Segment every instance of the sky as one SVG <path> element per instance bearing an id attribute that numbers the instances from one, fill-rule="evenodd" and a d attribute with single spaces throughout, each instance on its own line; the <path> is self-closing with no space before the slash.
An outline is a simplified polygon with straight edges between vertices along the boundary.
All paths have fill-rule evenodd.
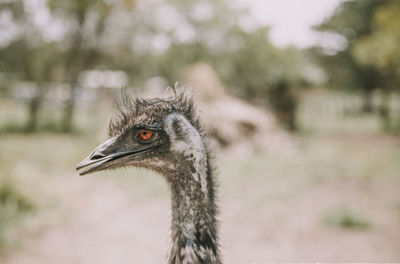
<path id="1" fill-rule="evenodd" d="M 237 0 L 239 5 L 247 6 L 254 17 L 262 24 L 271 26 L 270 37 L 272 42 L 276 45 L 282 47 L 292 45 L 302 48 L 306 48 L 314 45 L 318 45 L 331 40 L 325 39 L 331 37 L 324 34 L 318 33 L 312 30 L 312 26 L 321 23 L 333 13 L 335 9 L 343 0 Z"/>

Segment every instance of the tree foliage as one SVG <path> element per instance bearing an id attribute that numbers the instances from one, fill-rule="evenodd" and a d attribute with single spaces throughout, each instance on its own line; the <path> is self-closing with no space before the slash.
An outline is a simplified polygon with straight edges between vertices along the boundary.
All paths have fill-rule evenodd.
<path id="1" fill-rule="evenodd" d="M 352 52 L 353 47 L 364 37 L 370 34 L 373 29 L 372 19 L 376 8 L 383 4 L 385 0 L 353 0 L 344 2 L 339 6 L 331 17 L 316 28 L 321 31 L 330 32 L 339 35 L 345 39 L 345 43 L 344 48 L 336 51 L 334 55 L 328 54 L 320 53 L 319 57 L 322 64 L 329 74 L 330 77 L 329 82 L 331 86 L 347 90 L 360 91 L 364 92 L 364 99 L 363 112 L 372 112 L 372 92 L 376 89 L 381 88 L 382 74 L 375 66 L 363 64 L 359 62 Z"/>
<path id="2" fill-rule="evenodd" d="M 400 2 L 393 0 L 354 0 L 343 2 L 331 18 L 318 27 L 319 30 L 325 30 L 339 34 L 345 38 L 347 42 L 346 47 L 342 50 L 338 51 L 334 56 L 322 56 L 326 66 L 331 75 L 333 83 L 342 85 L 347 88 L 354 89 L 354 88 L 361 89 L 365 95 L 364 111 L 372 111 L 372 92 L 378 90 L 382 91 L 379 109 L 380 116 L 385 129 L 391 129 L 391 123 L 390 94 L 397 88 L 400 75 L 400 49 L 398 44 L 400 39 L 400 19 L 397 17 L 400 10 Z M 325 62 L 332 61 L 331 65 Z"/>
<path id="3" fill-rule="evenodd" d="M 380 6 L 375 12 L 372 21 L 373 29 L 370 33 L 359 40 L 352 50 L 355 57 L 361 64 L 377 67 L 388 78 L 400 80 L 400 49 L 399 45 L 400 41 L 400 19 L 399 15 L 400 9 L 400 1 L 387 1 L 384 5 Z"/>
<path id="4" fill-rule="evenodd" d="M 72 130 L 75 102 L 82 88 L 79 79 L 81 72 L 99 68 L 103 69 L 124 71 L 128 77 L 128 85 L 134 87 L 143 86 L 147 79 L 157 76 L 161 76 L 170 83 L 182 79 L 182 73 L 187 66 L 196 62 L 205 62 L 211 65 L 232 92 L 250 101 L 261 98 L 271 98 L 271 91 L 279 91 L 282 83 L 286 83 L 291 90 L 315 81 L 315 67 L 305 53 L 293 47 L 283 49 L 275 47 L 269 40 L 268 27 L 260 27 L 245 9 L 238 8 L 225 0 L 202 0 L 198 1 L 170 0 L 161 1 L 157 0 L 142 1 L 126 0 L 109 1 L 103 0 L 45 0 L 33 2 L 21 0 L 13 0 L 8 2 L 0 13 L 7 13 L 11 18 L 10 25 L 17 28 L 18 33 L 0 48 L 0 71 L 10 73 L 17 80 L 26 80 L 36 83 L 39 88 L 31 100 L 31 130 L 33 130 L 47 89 L 47 82 L 65 84 L 65 97 L 63 103 L 63 112 L 60 122 L 61 130 L 68 131 Z M 263 104 L 275 107 L 276 105 L 264 99 Z"/>

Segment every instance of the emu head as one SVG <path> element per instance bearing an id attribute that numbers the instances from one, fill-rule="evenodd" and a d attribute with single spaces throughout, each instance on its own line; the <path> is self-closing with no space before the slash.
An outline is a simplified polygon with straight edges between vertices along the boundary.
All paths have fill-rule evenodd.
<path id="1" fill-rule="evenodd" d="M 123 96 L 117 113 L 111 120 L 109 126 L 109 134 L 110 138 L 95 148 L 89 156 L 77 165 L 77 169 L 81 175 L 103 170 L 127 166 L 133 166 L 151 169 L 167 176 L 173 171 L 179 169 L 180 164 L 185 164 L 189 161 L 194 159 L 193 154 L 203 156 L 206 151 L 203 141 L 202 130 L 198 120 L 195 115 L 193 101 L 182 93 L 169 98 L 139 99 L 134 99 L 127 95 Z"/>

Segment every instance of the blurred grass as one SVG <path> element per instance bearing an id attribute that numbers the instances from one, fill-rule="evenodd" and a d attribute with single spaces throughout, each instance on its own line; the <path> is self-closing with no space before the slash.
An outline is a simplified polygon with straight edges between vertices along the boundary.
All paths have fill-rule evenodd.
<path id="1" fill-rule="evenodd" d="M 328 213 L 328 215 L 324 218 L 326 224 L 339 227 L 344 229 L 361 230 L 365 230 L 370 228 L 371 224 L 368 219 L 367 219 L 362 215 L 348 208 L 338 208 Z"/>
<path id="2" fill-rule="evenodd" d="M 36 207 L 30 199 L 20 190 L 19 191 L 16 184 L 12 182 L 2 182 L 0 185 L 0 249 L 4 245 L 10 244 L 14 239 L 11 227 L 15 227 L 15 226 L 22 217 L 29 213 L 34 212 Z"/>
<path id="3" fill-rule="evenodd" d="M 285 150 L 272 152 L 258 153 L 248 157 L 226 153 L 218 155 L 218 167 L 221 199 L 243 201 L 247 207 L 242 210 L 259 210 L 270 204 L 284 205 L 288 201 L 294 201 L 320 184 L 330 185 L 339 182 L 356 180 L 362 182 L 396 179 L 400 177 L 400 141 L 398 137 L 381 134 L 379 120 L 373 116 L 348 115 L 342 110 L 333 110 L 329 105 L 332 101 L 339 105 L 339 100 L 331 100 L 330 95 L 310 94 L 303 98 L 299 116 L 303 129 L 308 132 L 293 137 L 297 148 L 289 153 Z M 54 187 L 70 177 L 77 177 L 74 167 L 83 158 L 100 142 L 106 138 L 106 125 L 112 113 L 111 104 L 102 105 L 101 109 L 98 105 L 90 107 L 81 106 L 77 111 L 77 130 L 83 132 L 69 135 L 49 133 L 29 134 L 19 134 L 7 133 L 0 135 L 0 200 L 3 191 L 8 198 L 6 204 L 14 204 L 12 220 L 0 224 L 0 239 L 6 230 L 18 228 L 16 218 L 32 210 L 44 211 L 51 207 L 57 207 L 57 191 Z M 162 178 L 148 171 L 137 169 L 121 170 L 100 173 L 95 176 L 116 185 L 133 195 L 135 199 L 164 198 L 168 197 L 168 187 Z M 351 211 L 335 211 L 327 216 L 327 221 L 335 226 L 350 228 L 366 227 L 370 225 L 370 220 Z M 7 126 L 8 122 L 23 123 L 23 104 L 7 102 L 0 102 L 0 127 Z M 353 101 L 342 94 L 344 100 Z M 10 240 L 17 240 L 23 237 L 18 237 Z M 1 208 L 3 215 L 6 209 Z"/>

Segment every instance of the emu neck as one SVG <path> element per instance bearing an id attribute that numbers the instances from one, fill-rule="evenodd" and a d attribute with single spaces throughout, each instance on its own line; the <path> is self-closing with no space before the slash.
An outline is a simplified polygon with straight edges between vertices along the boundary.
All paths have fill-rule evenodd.
<path id="1" fill-rule="evenodd" d="M 214 182 L 207 149 L 203 139 L 199 132 L 185 117 L 178 113 L 171 113 L 165 119 L 165 131 L 169 135 L 171 155 L 168 157 L 173 159 L 174 168 L 170 172 L 165 174 L 171 186 L 172 201 L 172 223 L 171 228 L 172 234 L 172 243 L 169 255 L 169 264 L 220 264 L 218 248 L 216 221 L 215 217 L 216 209 L 214 198 Z"/>
<path id="2" fill-rule="evenodd" d="M 170 253 L 169 263 L 191 263 L 195 264 L 200 263 L 206 263 L 215 264 L 220 263 L 218 248 L 216 221 L 215 217 L 216 209 L 214 198 L 214 186 L 208 157 L 197 157 L 189 154 L 185 162 L 181 163 L 179 168 L 171 180 L 172 208 L 172 224 L 171 228 L 172 234 L 172 245 Z"/>

